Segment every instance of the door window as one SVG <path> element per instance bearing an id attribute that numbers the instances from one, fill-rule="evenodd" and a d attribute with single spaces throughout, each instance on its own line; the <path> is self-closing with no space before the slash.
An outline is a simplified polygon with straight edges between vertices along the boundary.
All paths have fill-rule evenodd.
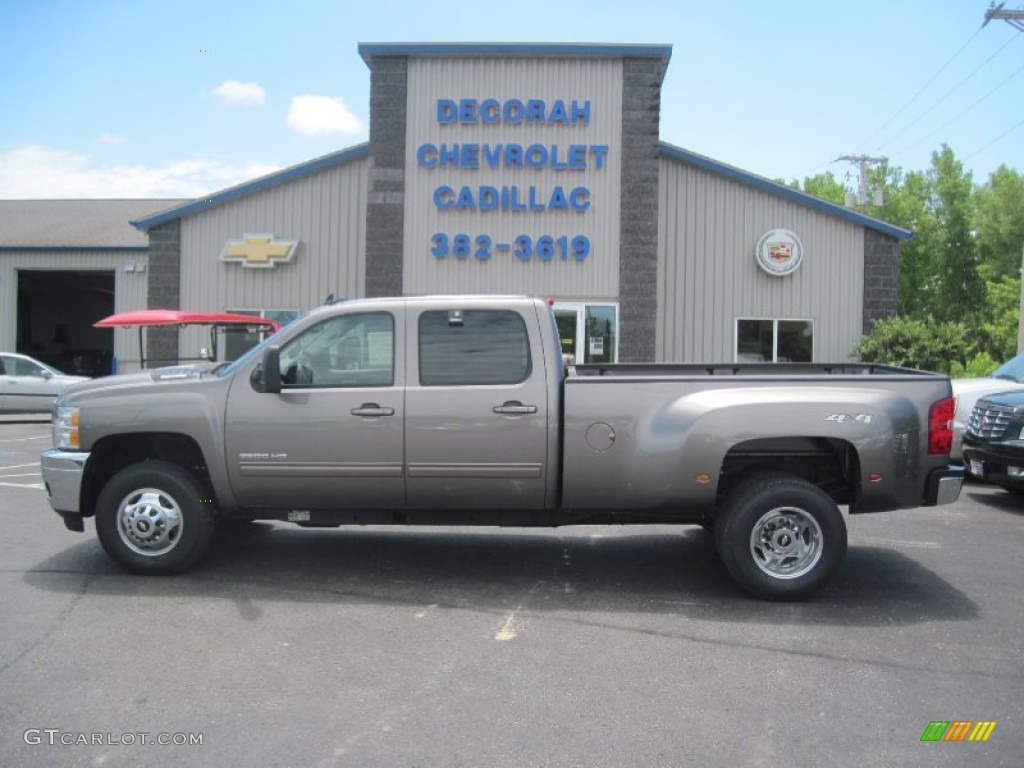
<path id="1" fill-rule="evenodd" d="M 495 385 L 516 384 L 526 380 L 531 373 L 531 355 L 526 324 L 518 313 L 502 310 L 469 310 L 447 311 L 426 311 L 419 318 L 419 353 L 420 385 L 428 386 Z"/>
<path id="2" fill-rule="evenodd" d="M 394 385 L 394 318 L 390 313 L 376 312 L 336 316 L 325 320 L 308 329 L 281 349 L 280 360 L 282 385 L 291 388 L 376 387 Z"/>
<path id="3" fill-rule="evenodd" d="M 568 303 L 556 302 L 553 308 L 562 348 L 563 359 L 569 364 L 596 363 L 613 363 L 617 361 L 618 306 L 614 304 L 580 303 Z"/>

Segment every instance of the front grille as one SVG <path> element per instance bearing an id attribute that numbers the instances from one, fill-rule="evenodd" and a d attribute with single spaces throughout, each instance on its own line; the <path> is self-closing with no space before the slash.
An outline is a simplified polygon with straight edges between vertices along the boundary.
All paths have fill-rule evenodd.
<path id="1" fill-rule="evenodd" d="M 1015 409 L 1010 406 L 995 405 L 984 401 L 979 401 L 972 412 L 967 430 L 972 435 L 985 439 L 1000 439 L 1014 416 Z"/>

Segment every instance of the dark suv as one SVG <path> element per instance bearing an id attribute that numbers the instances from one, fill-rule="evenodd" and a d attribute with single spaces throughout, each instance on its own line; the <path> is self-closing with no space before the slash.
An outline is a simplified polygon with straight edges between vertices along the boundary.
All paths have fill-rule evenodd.
<path id="1" fill-rule="evenodd" d="M 972 476 L 1002 487 L 1016 495 L 1024 496 L 1024 415 L 1024 392 L 1019 391 L 988 395 L 978 401 L 971 415 L 963 440 L 964 464 Z"/>

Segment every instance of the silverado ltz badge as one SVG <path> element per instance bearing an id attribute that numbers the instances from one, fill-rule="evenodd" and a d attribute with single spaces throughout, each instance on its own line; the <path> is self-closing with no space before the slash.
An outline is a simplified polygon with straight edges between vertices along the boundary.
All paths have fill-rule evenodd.
<path id="1" fill-rule="evenodd" d="M 245 268 L 274 268 L 279 262 L 286 263 L 292 261 L 298 240 L 275 240 L 273 234 L 245 234 L 241 240 L 228 240 L 220 257 L 221 261 L 232 262 L 240 262 Z"/>
<path id="2" fill-rule="evenodd" d="M 774 229 L 767 232 L 759 239 L 756 250 L 756 256 L 759 266 L 767 273 L 774 276 L 784 276 L 795 272 L 801 265 L 803 254 L 803 247 L 801 241 L 792 231 L 785 229 Z"/>

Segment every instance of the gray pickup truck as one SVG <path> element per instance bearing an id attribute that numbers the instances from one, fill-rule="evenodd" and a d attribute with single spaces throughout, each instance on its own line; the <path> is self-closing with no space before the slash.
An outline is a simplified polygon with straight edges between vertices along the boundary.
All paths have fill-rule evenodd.
<path id="1" fill-rule="evenodd" d="M 42 472 L 50 503 L 71 530 L 83 531 L 83 517 L 94 516 L 98 536 L 108 554 L 129 571 L 166 574 L 190 568 L 205 554 L 215 525 L 257 519 L 288 521 L 309 527 L 351 524 L 557 526 L 569 524 L 693 523 L 709 529 L 728 572 L 750 594 L 769 599 L 798 599 L 811 593 L 839 567 L 846 550 L 846 526 L 839 504 L 856 513 L 951 503 L 959 497 L 963 471 L 948 465 L 953 408 L 950 381 L 941 375 L 876 365 L 642 364 L 564 366 L 554 315 L 545 300 L 523 297 L 451 296 L 358 300 L 317 308 L 231 364 L 166 368 L 94 380 L 69 389 L 54 406 L 54 449 L 42 454 Z"/>

